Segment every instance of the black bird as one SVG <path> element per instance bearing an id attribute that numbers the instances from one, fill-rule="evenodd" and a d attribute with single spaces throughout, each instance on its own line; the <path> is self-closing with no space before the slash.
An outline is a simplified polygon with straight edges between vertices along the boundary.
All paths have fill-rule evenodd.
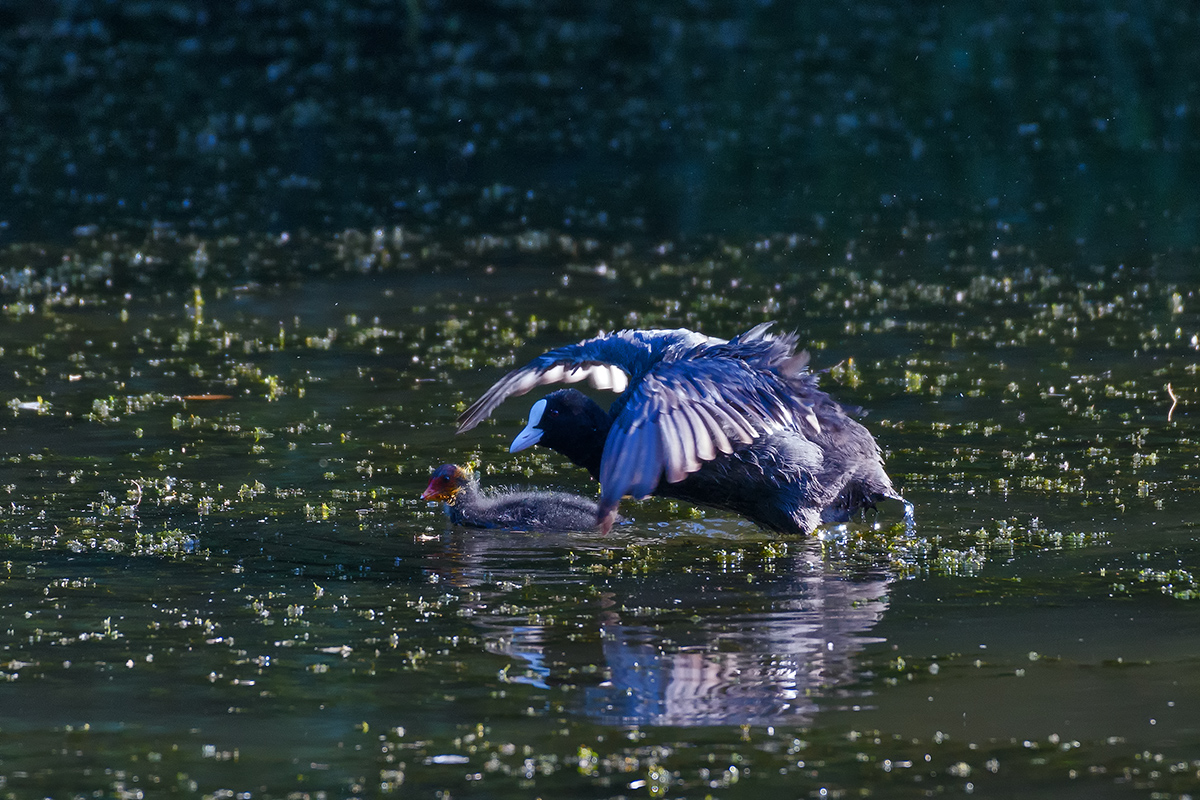
<path id="1" fill-rule="evenodd" d="M 687 330 L 624 330 L 549 351 L 503 377 L 458 419 L 460 433 L 475 427 L 507 397 L 523 394 L 540 385 L 588 380 L 593 386 L 620 393 L 607 412 L 575 389 L 559 390 L 533 404 L 527 425 L 512 443 L 512 452 L 537 444 L 559 451 L 602 483 L 598 525 L 603 532 L 609 530 L 621 499 L 627 495 L 640 499 L 653 494 L 737 512 L 767 529 L 787 533 L 809 533 L 821 522 L 839 522 L 885 498 L 903 501 L 884 470 L 880 450 L 872 435 L 817 385 L 818 377 L 808 369 L 808 352 L 796 352 L 796 334 L 773 336 L 765 322 L 728 341 Z"/>
<path id="2" fill-rule="evenodd" d="M 537 531 L 581 531 L 595 529 L 599 512 L 597 503 L 579 496 L 562 492 L 512 490 L 484 492 L 480 490 L 478 477 L 465 468 L 452 464 L 445 464 L 435 470 L 421 499 L 441 501 L 449 518 L 456 524 L 477 528 Z"/>

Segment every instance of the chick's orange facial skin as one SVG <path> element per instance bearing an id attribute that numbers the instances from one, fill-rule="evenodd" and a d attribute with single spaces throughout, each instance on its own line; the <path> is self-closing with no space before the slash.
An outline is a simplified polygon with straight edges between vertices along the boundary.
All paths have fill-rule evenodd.
<path id="1" fill-rule="evenodd" d="M 444 478 L 434 477 L 430 482 L 421 496 L 421 500 L 444 501 L 449 499 L 452 495 L 451 489 Z"/>
<path id="2" fill-rule="evenodd" d="M 427 500 L 449 502 L 462 486 L 465 476 L 462 470 L 454 465 L 444 465 L 435 471 L 426 489 L 420 499 Z"/>

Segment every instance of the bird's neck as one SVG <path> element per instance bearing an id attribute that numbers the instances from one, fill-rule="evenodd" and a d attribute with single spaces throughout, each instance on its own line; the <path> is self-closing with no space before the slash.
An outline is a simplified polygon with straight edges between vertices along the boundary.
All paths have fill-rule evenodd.
<path id="1" fill-rule="evenodd" d="M 603 449 L 611 422 L 602 428 L 591 429 L 588 433 L 587 442 L 576 455 L 565 453 L 573 462 L 586 469 L 593 478 L 598 480 Z"/>
<path id="2" fill-rule="evenodd" d="M 552 447 L 577 465 L 586 469 L 594 479 L 599 479 L 601 461 L 604 447 L 612 422 L 608 415 L 597 407 L 598 414 L 593 415 L 589 424 L 581 428 L 576 436 L 567 441 L 556 443 Z"/>
<path id="3" fill-rule="evenodd" d="M 446 503 L 446 512 L 453 521 L 461 524 L 470 514 L 476 505 L 479 505 L 479 479 L 472 479 L 463 484 Z"/>

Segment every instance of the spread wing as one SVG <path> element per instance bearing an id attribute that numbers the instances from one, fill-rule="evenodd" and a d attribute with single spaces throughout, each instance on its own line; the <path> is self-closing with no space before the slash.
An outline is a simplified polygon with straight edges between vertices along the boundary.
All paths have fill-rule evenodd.
<path id="1" fill-rule="evenodd" d="M 510 372 L 498 381 L 458 418 L 458 434 L 468 431 L 485 419 L 507 398 L 524 394 L 539 386 L 557 383 L 574 383 L 586 380 L 596 388 L 622 393 L 669 350 L 725 342 L 684 329 L 671 330 L 628 330 L 601 336 L 552 350 L 534 359 L 528 364 Z"/>
<path id="2" fill-rule="evenodd" d="M 743 360 L 725 357 L 698 358 L 657 363 L 622 399 L 624 409 L 617 415 L 606 441 L 599 475 L 602 486 L 601 507 L 615 506 L 625 494 L 640 498 L 651 494 L 662 479 L 675 484 L 700 469 L 703 463 L 732 452 L 739 445 L 782 429 L 816 434 L 821 430 L 810 404 L 791 391 L 789 376 L 759 369 Z"/>

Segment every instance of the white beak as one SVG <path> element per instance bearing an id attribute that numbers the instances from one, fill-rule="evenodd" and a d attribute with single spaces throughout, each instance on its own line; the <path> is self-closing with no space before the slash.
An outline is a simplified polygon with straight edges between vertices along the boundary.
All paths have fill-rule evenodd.
<path id="1" fill-rule="evenodd" d="M 536 426 L 540 423 L 547 402 L 543 399 L 535 403 L 531 408 L 527 425 L 517 436 L 510 446 L 510 453 L 514 453 L 528 448 L 538 443 L 544 432 Z"/>
<path id="2" fill-rule="evenodd" d="M 543 434 L 542 430 L 527 425 L 515 438 L 510 446 L 510 453 L 514 453 L 528 448 L 534 445 L 539 441 Z"/>

